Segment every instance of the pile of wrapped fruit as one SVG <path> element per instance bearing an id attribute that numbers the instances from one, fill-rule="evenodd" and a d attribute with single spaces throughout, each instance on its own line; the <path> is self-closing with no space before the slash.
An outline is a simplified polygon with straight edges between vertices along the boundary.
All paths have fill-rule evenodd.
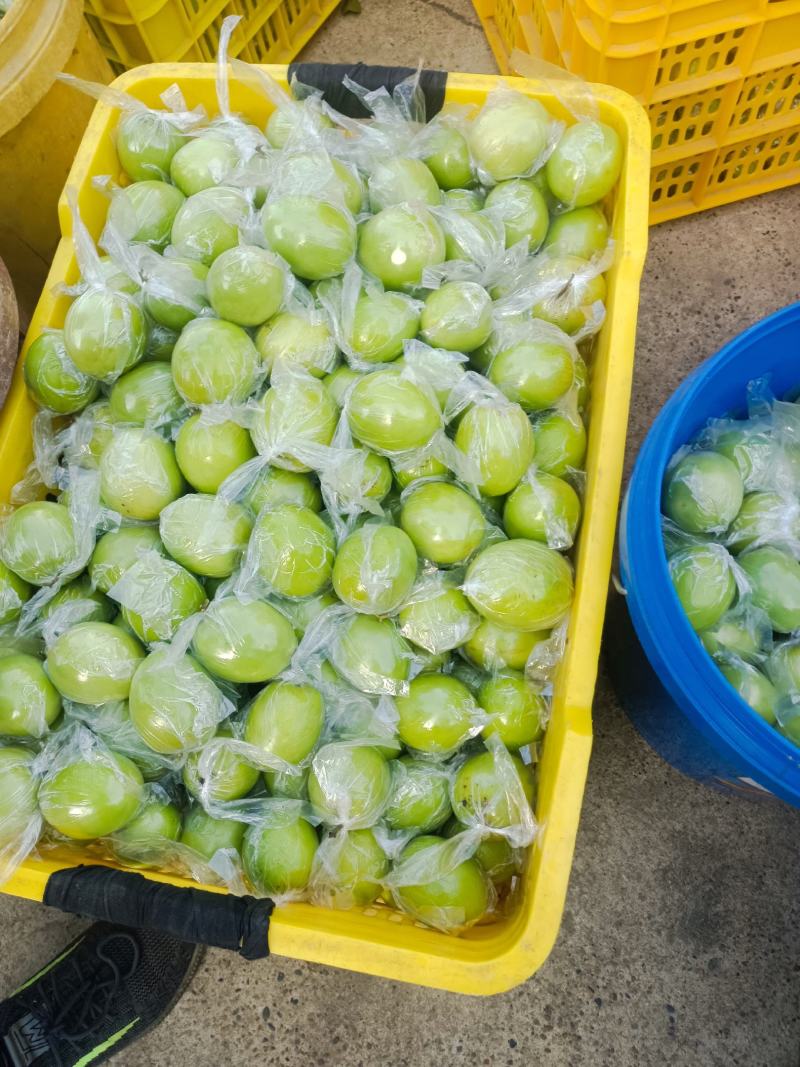
<path id="1" fill-rule="evenodd" d="M 460 930 L 506 905 L 534 837 L 534 767 L 574 590 L 569 552 L 580 520 L 588 352 L 602 322 L 610 245 L 603 207 L 621 171 L 618 134 L 594 118 L 560 123 L 537 100 L 501 87 L 478 109 L 450 109 L 425 122 L 415 79 L 388 93 L 346 84 L 373 116 L 364 123 L 339 114 L 303 86 L 290 98 L 262 72 L 236 64 L 237 77 L 255 82 L 274 108 L 264 131 L 226 108 L 210 122 L 172 87 L 161 111 L 117 96 L 119 173 L 103 185 L 110 204 L 97 251 L 73 199 L 73 238 L 80 275 L 62 329 L 44 329 L 27 351 L 24 380 L 41 409 L 34 420 L 35 461 L 0 532 L 0 738 L 0 874 L 31 851 L 78 840 L 92 854 L 274 897 L 344 907 L 384 901 L 441 930 Z"/>
<path id="2" fill-rule="evenodd" d="M 800 404 L 770 397 L 766 380 L 749 383 L 750 418 L 712 420 L 692 447 L 680 449 L 669 464 L 664 489 L 665 538 L 672 581 L 689 621 L 728 682 L 754 711 L 796 745 L 800 744 L 800 602 Z"/>

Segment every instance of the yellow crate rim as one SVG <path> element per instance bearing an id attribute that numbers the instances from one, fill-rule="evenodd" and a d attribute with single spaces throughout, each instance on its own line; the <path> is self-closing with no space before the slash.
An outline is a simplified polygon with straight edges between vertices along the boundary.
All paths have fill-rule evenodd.
<path id="1" fill-rule="evenodd" d="M 591 710 L 616 522 L 632 375 L 639 286 L 646 251 L 649 129 L 644 111 L 629 95 L 612 87 L 594 86 L 600 118 L 616 128 L 624 144 L 625 162 L 611 210 L 616 256 L 608 277 L 607 317 L 594 350 L 585 507 L 576 560 L 576 592 L 565 655 L 555 686 L 553 713 L 542 752 L 536 813 L 542 829 L 534 845 L 514 912 L 499 922 L 478 926 L 457 939 L 425 928 L 383 906 L 342 913 L 299 903 L 276 909 L 270 929 L 270 948 L 277 954 L 462 993 L 489 994 L 505 991 L 528 978 L 546 959 L 556 939 L 566 895 L 592 741 Z M 6 499 L 31 458 L 30 419 L 35 410 L 24 388 L 21 367 L 26 349 L 45 326 L 61 326 L 69 301 L 52 290 L 56 283 L 78 279 L 65 196 L 58 207 L 63 237 L 33 319 L 9 398 L 0 417 L 0 499 Z M 67 182 L 77 189 L 83 220 L 97 238 L 108 202 L 91 184 L 91 175 L 119 172 L 112 141 L 118 112 L 101 102 L 95 110 Z M 210 114 L 215 112 L 214 67 L 209 64 L 164 64 L 138 68 L 119 77 L 113 85 L 155 105 L 160 92 L 175 81 L 181 85 L 190 106 L 203 102 Z M 448 77 L 446 102 L 479 105 L 501 81 L 541 100 L 556 114 L 568 118 L 567 106 L 577 91 L 565 82 L 555 97 L 552 83 L 454 73 Z M 82 861 L 68 852 L 48 852 L 23 864 L 2 891 L 40 901 L 50 873 Z M 252 88 L 231 82 L 231 106 L 262 123 L 271 108 Z M 278 80 L 286 84 L 286 66 L 264 67 Z M 172 877 L 148 872 L 147 877 L 177 885 L 189 884 Z"/>

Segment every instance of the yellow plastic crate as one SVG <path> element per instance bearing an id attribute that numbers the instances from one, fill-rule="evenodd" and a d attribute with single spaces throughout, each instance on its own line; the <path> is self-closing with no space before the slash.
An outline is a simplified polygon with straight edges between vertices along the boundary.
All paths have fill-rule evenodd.
<path id="1" fill-rule="evenodd" d="M 242 16 L 230 40 L 229 54 L 249 62 L 262 64 L 289 63 L 338 6 L 341 0 L 84 0 L 86 17 L 109 60 L 118 72 L 151 62 L 213 62 L 217 55 L 220 27 L 225 17 L 231 15 Z"/>
<path id="2" fill-rule="evenodd" d="M 270 929 L 270 949 L 278 954 L 465 993 L 491 995 L 526 980 L 546 959 L 557 935 L 568 882 L 592 740 L 591 710 L 616 522 L 632 374 L 639 286 L 647 242 L 647 207 L 644 193 L 648 164 L 648 131 L 644 112 L 630 97 L 614 88 L 596 86 L 600 117 L 619 131 L 626 157 L 619 184 L 609 204 L 617 256 L 608 275 L 608 314 L 597 341 L 591 369 L 592 386 L 584 518 L 577 547 L 576 590 L 565 655 L 555 685 L 552 718 L 543 744 L 536 813 L 542 829 L 532 849 L 514 910 L 504 919 L 475 927 L 459 938 L 421 927 L 406 916 L 381 905 L 342 913 L 298 903 L 276 909 Z M 21 367 L 28 345 L 46 327 L 61 327 L 70 301 L 53 287 L 78 278 L 67 203 L 63 196 L 58 209 L 63 236 L 27 337 L 11 393 L 0 418 L 0 499 L 6 499 L 31 458 L 30 422 L 35 409 L 24 388 Z M 77 189 L 81 214 L 94 237 L 100 236 L 108 200 L 90 182 L 94 174 L 120 175 L 112 135 L 118 116 L 109 106 L 98 104 L 67 183 Z M 160 93 L 175 81 L 181 85 L 190 106 L 201 103 L 213 114 L 216 106 L 212 65 L 148 66 L 121 76 L 114 85 L 157 107 Z M 41 900 L 49 874 L 80 862 L 80 854 L 66 850 L 25 862 L 2 891 Z M 449 75 L 445 100 L 461 104 L 480 104 L 499 81 L 494 76 Z M 263 126 L 270 108 L 250 87 L 231 82 L 232 106 Z M 562 101 L 570 102 L 568 86 L 558 101 L 538 83 L 515 78 L 513 86 L 542 100 L 555 114 L 568 118 Z M 188 884 L 168 876 L 148 872 L 147 877 L 177 885 Z M 285 85 L 286 67 L 266 68 Z"/>
<path id="3" fill-rule="evenodd" d="M 607 0 L 473 0 L 501 70 L 511 70 L 511 52 L 516 48 L 549 61 L 589 80 L 607 81 L 633 94 L 647 109 L 652 131 L 651 146 L 650 220 L 653 224 L 800 182 L 800 0 L 718 0 L 687 8 L 683 0 L 666 1 L 648 8 L 616 8 L 605 15 L 599 10 Z"/>

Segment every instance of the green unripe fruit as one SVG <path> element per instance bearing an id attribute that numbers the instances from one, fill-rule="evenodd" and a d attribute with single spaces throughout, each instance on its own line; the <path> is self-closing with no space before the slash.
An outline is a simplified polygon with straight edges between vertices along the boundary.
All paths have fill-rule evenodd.
<path id="1" fill-rule="evenodd" d="M 77 297 L 67 312 L 64 327 L 64 343 L 67 354 L 77 369 L 85 375 L 110 383 L 141 359 L 144 353 L 147 333 L 145 319 L 136 301 L 126 293 L 93 287 Z"/>
<path id="2" fill-rule="evenodd" d="M 320 693 L 310 685 L 297 685 L 284 681 L 269 684 L 257 695 L 249 709 L 245 730 L 245 741 L 269 755 L 274 756 L 290 764 L 297 765 L 307 758 L 314 749 L 321 735 L 325 719 L 324 705 Z"/>
<path id="3" fill-rule="evenodd" d="M 147 110 L 137 110 L 126 113 L 121 117 L 116 133 L 116 146 L 120 164 L 133 182 L 156 178 L 165 180 L 169 175 L 171 162 L 176 152 L 189 140 L 166 115 Z"/>
<path id="4" fill-rule="evenodd" d="M 239 852 L 242 848 L 245 832 L 247 828 L 246 824 L 232 819 L 218 819 L 208 815 L 199 804 L 194 804 L 186 815 L 180 838 L 182 844 L 197 853 L 209 862 L 219 850 L 230 849 Z"/>
<path id="5" fill-rule="evenodd" d="M 291 623 L 278 611 L 269 604 L 259 601 L 243 602 L 234 597 L 228 597 L 211 603 L 194 636 L 193 647 L 194 653 L 201 665 L 216 676 L 235 683 L 258 683 L 273 678 L 289 665 L 297 643 Z"/>
<path id="6" fill-rule="evenodd" d="M 380 453 L 402 452 L 426 445 L 441 426 L 441 414 L 433 398 L 411 380 L 393 368 L 365 374 L 350 393 L 347 411 L 350 429 L 354 436 L 368 447 Z"/>
<path id="7" fill-rule="evenodd" d="M 101 592 L 106 593 L 139 558 L 148 552 L 154 551 L 164 555 L 164 549 L 156 528 L 145 526 L 129 526 L 104 534 L 97 543 L 89 564 L 89 570 L 92 582 Z"/>
<path id="8" fill-rule="evenodd" d="M 503 512 L 503 521 L 506 532 L 510 538 L 525 538 L 545 543 L 553 547 L 562 549 L 571 547 L 576 533 L 581 513 L 580 499 L 570 484 L 564 480 L 548 474 L 538 474 L 530 481 L 523 481 L 506 499 Z"/>
<path id="9" fill-rule="evenodd" d="M 132 369 L 117 379 L 109 395 L 109 399 L 112 417 L 116 422 L 157 427 L 175 421 L 185 409 L 174 383 L 170 364 L 162 362 L 148 362 Z"/>
<path id="10" fill-rule="evenodd" d="M 411 830 L 417 833 L 428 833 L 437 829 L 450 817 L 449 780 L 446 770 L 435 763 L 406 756 L 391 762 L 392 776 L 392 789 L 389 803 L 384 814 L 384 819 L 389 827 L 396 830 Z"/>
<path id="11" fill-rule="evenodd" d="M 544 197 L 532 182 L 522 179 L 516 179 L 500 183 L 491 190 L 486 199 L 485 208 L 502 220 L 505 233 L 505 244 L 508 249 L 521 241 L 526 241 L 530 252 L 536 252 L 542 244 L 547 233 L 549 222 L 548 208 Z"/>
<path id="12" fill-rule="evenodd" d="M 352 685 L 363 692 L 380 694 L 397 692 L 408 676 L 412 657 L 411 650 L 390 619 L 379 619 L 365 615 L 357 615 L 337 628 L 331 652 L 331 661 L 336 670 Z"/>
<path id="13" fill-rule="evenodd" d="M 146 744 L 155 751 L 165 754 L 184 753 L 203 746 L 214 736 L 219 722 L 226 716 L 225 700 L 212 681 L 191 656 L 187 655 L 176 657 L 171 652 L 157 652 L 150 654 L 137 670 L 131 685 L 129 707 L 131 721 Z"/>
<path id="14" fill-rule="evenodd" d="M 311 195 L 282 195 L 264 206 L 262 218 L 265 237 L 270 247 L 287 261 L 293 272 L 301 278 L 312 280 L 334 277 L 342 273 L 356 251 L 356 230 L 352 217 L 332 204 Z"/>
<path id="15" fill-rule="evenodd" d="M 240 228 L 244 227 L 249 216 L 250 208 L 246 195 L 239 189 L 223 187 L 214 187 L 204 189 L 189 196 L 178 212 L 172 227 L 172 242 L 179 255 L 200 261 L 207 266 L 211 265 L 218 256 L 239 243 Z"/>
<path id="16" fill-rule="evenodd" d="M 292 598 L 302 598 L 316 594 L 330 581 L 334 561 L 335 543 L 333 532 L 317 514 L 304 507 L 287 504 L 266 511 L 259 516 L 252 533 L 251 552 L 258 573 L 265 582 L 280 595 Z"/>
<path id="17" fill-rule="evenodd" d="M 189 403 L 193 405 L 243 401 L 255 387 L 260 366 L 258 352 L 246 332 L 239 326 L 221 319 L 196 319 L 184 328 L 174 348 L 172 360 L 172 373 L 178 392 Z"/>
<path id="18" fill-rule="evenodd" d="M 120 629 L 107 623 L 85 622 L 71 627 L 59 636 L 47 652 L 46 669 L 51 680 L 62 695 L 78 703 L 96 705 L 127 699 L 134 673 L 146 655 L 138 642 Z"/>
<path id="19" fill-rule="evenodd" d="M 220 185 L 233 170 L 239 161 L 239 155 L 235 145 L 228 139 L 212 130 L 207 130 L 200 135 L 187 141 L 172 157 L 170 169 L 170 177 L 179 190 L 189 197 L 204 190 Z"/>
<path id="20" fill-rule="evenodd" d="M 484 618 L 473 634 L 464 644 L 464 651 L 472 663 L 486 671 L 501 671 L 507 668 L 520 671 L 524 670 L 529 656 L 535 645 L 547 639 L 549 635 L 548 631 L 524 631 L 502 627 Z"/>
<path id="21" fill-rule="evenodd" d="M 321 318 L 317 321 L 292 312 L 282 312 L 275 315 L 259 329 L 255 337 L 255 343 L 265 369 L 270 374 L 277 362 L 296 365 L 307 371 L 315 377 L 322 377 L 334 368 L 337 352 L 336 344 L 327 321 Z"/>
<path id="22" fill-rule="evenodd" d="M 692 627 L 700 632 L 714 625 L 734 601 L 736 594 L 736 584 L 730 562 L 730 558 L 724 550 L 717 550 L 717 546 L 700 545 L 682 548 L 669 559 L 669 572 L 678 597 Z"/>
<path id="23" fill-rule="evenodd" d="M 519 404 L 527 412 L 541 411 L 551 407 L 569 391 L 574 382 L 574 361 L 571 353 L 566 346 L 548 341 L 531 339 L 519 341 L 498 352 L 492 361 L 488 374 L 489 380 L 500 389 L 509 400 Z"/>
<path id="24" fill-rule="evenodd" d="M 581 418 L 554 411 L 537 418 L 533 426 L 533 431 L 537 468 L 542 472 L 562 478 L 569 470 L 579 470 L 583 468 L 586 454 L 587 438 L 585 427 Z"/>
<path id="25" fill-rule="evenodd" d="M 59 414 L 72 414 L 79 411 L 96 398 L 99 388 L 97 381 L 77 368 L 67 354 L 62 333 L 53 331 L 40 334 L 28 349 L 23 366 L 23 371 L 26 385 L 34 399 L 40 406 Z"/>
<path id="26" fill-rule="evenodd" d="M 169 243 L 172 226 L 176 215 L 185 200 L 183 193 L 173 185 L 163 181 L 148 180 L 135 183 L 125 188 L 117 190 L 108 211 L 107 226 L 112 228 L 125 243 L 144 243 L 160 251 Z"/>
<path id="27" fill-rule="evenodd" d="M 60 694 L 44 670 L 41 661 L 34 656 L 23 653 L 13 653 L 0 657 L 0 736 L 15 738 L 38 738 L 44 736 L 61 713 L 62 703 Z"/>
<path id="28" fill-rule="evenodd" d="M 408 748 L 431 756 L 444 757 L 454 751 L 479 730 L 481 722 L 479 710 L 469 689 L 455 677 L 434 673 L 419 675 L 410 682 L 408 695 L 395 697 L 399 719 L 398 730 L 400 738 Z"/>
<path id="29" fill-rule="evenodd" d="M 468 568 L 463 587 L 469 600 L 479 613 L 498 625 L 526 631 L 541 630 L 552 626 L 563 618 L 571 603 L 573 588 L 572 572 L 566 560 L 555 551 L 534 541 L 515 539 L 488 546 L 478 555 Z"/>
<path id="30" fill-rule="evenodd" d="M 132 819 L 141 803 L 143 792 L 143 779 L 137 767 L 125 756 L 109 751 L 101 757 L 78 759 L 45 778 L 39 789 L 39 806 L 45 821 L 60 833 L 73 839 L 84 840 L 107 836 L 121 829 Z"/>
<path id="31" fill-rule="evenodd" d="M 501 100 L 488 101 L 470 126 L 468 137 L 472 156 L 479 169 L 484 171 L 492 182 L 498 182 L 530 173 L 546 148 L 549 120 L 549 116 L 542 104 L 519 93 L 513 93 Z"/>
<path id="32" fill-rule="evenodd" d="M 393 526 L 367 525 L 350 535 L 339 548 L 333 568 L 332 577 L 334 589 L 341 600 L 355 610 L 374 615 L 393 615 L 407 598 L 415 581 L 417 569 L 417 555 L 410 538 L 401 530 Z"/>
<path id="33" fill-rule="evenodd" d="M 486 532 L 486 521 L 477 501 L 461 488 L 444 482 L 425 482 L 412 490 L 403 502 L 400 515 L 400 525 L 409 536 L 420 556 L 444 566 L 465 561 L 481 544 Z"/>
<path id="34" fill-rule="evenodd" d="M 603 251 L 607 245 L 609 237 L 609 226 L 603 211 L 595 205 L 573 209 L 555 217 L 550 224 L 544 243 L 544 247 L 563 254 L 576 256 L 588 260 Z"/>
<path id="35" fill-rule="evenodd" d="M 288 893 L 305 889 L 310 878 L 314 858 L 318 845 L 316 830 L 305 820 L 300 817 L 274 826 L 253 824 L 247 831 L 242 849 L 242 858 L 246 875 L 256 891 L 264 895 Z"/>
<path id="36" fill-rule="evenodd" d="M 6 566 L 21 579 L 34 585 L 48 584 L 58 577 L 63 571 L 75 562 L 77 548 L 73 523 L 68 511 L 64 505 L 48 501 L 42 501 L 25 504 L 13 511 L 3 528 L 2 559 Z"/>
<path id="37" fill-rule="evenodd" d="M 285 280 L 284 272 L 274 255 L 256 246 L 240 245 L 221 254 L 210 267 L 206 283 L 209 302 L 219 317 L 243 327 L 253 327 L 262 324 L 279 310 L 283 299 Z"/>
<path id="38" fill-rule="evenodd" d="M 100 463 L 101 497 L 104 504 L 127 518 L 145 521 L 157 519 L 164 507 L 183 493 L 184 483 L 176 462 L 173 446 L 152 430 L 136 427 L 121 427 L 115 431 L 110 442 L 103 452 Z"/>
<path id="39" fill-rule="evenodd" d="M 233 471 L 257 455 L 248 430 L 234 422 L 206 423 L 199 414 L 194 414 L 182 425 L 175 441 L 175 454 L 177 463 L 184 477 L 200 493 L 216 493 L 223 482 Z"/>
<path id="40" fill-rule="evenodd" d="M 477 404 L 468 409 L 459 423 L 454 442 L 475 467 L 479 477 L 478 486 L 482 493 L 489 496 L 502 495 L 514 489 L 530 465 L 534 455 L 534 434 L 527 416 L 520 406 L 510 403 Z"/>
<path id="41" fill-rule="evenodd" d="M 479 863 L 474 859 L 466 859 L 449 871 L 444 864 L 444 841 L 436 836 L 422 835 L 412 840 L 400 854 L 400 866 L 422 852 L 419 869 L 414 863 L 414 870 L 420 869 L 420 880 L 418 884 L 399 886 L 392 891 L 396 905 L 422 922 L 439 929 L 453 931 L 471 925 L 483 916 L 489 905 L 489 882 Z"/>
<path id="42" fill-rule="evenodd" d="M 402 289 L 421 285 L 424 268 L 442 263 L 445 258 L 445 239 L 439 224 L 425 209 L 407 204 L 397 204 L 386 208 L 363 223 L 359 229 L 358 260 L 362 267 L 374 275 L 389 289 Z"/>
<path id="43" fill-rule="evenodd" d="M 546 707 L 541 695 L 521 673 L 506 671 L 484 681 L 478 693 L 478 702 L 492 719 L 483 732 L 485 738 L 496 733 L 507 749 L 515 751 L 536 741 L 542 736 Z"/>
<path id="44" fill-rule="evenodd" d="M 454 282 L 446 283 L 429 294 L 425 302 L 420 322 L 422 338 L 431 346 L 459 352 L 469 352 L 477 348 L 487 340 L 492 330 L 492 300 L 483 287 L 473 282 Z"/>
<path id="45" fill-rule="evenodd" d="M 335 742 L 322 747 L 314 757 L 308 783 L 309 800 L 318 815 L 328 824 L 345 825 L 355 828 L 373 825 L 381 816 L 389 800 L 391 788 L 391 771 L 383 755 L 375 747 Z"/>
<path id="46" fill-rule="evenodd" d="M 743 483 L 734 462 L 716 452 L 700 451 L 687 454 L 667 475 L 663 498 L 663 510 L 678 526 L 690 533 L 722 533 L 737 516 L 743 502 Z"/>
<path id="47" fill-rule="evenodd" d="M 752 602 L 766 613 L 774 630 L 780 633 L 790 633 L 800 628 L 800 564 L 787 552 L 773 546 L 765 546 L 748 551 L 739 557 L 738 562 L 750 582 Z"/>
<path id="48" fill-rule="evenodd" d="M 567 128 L 546 163 L 545 172 L 549 187 L 558 200 L 573 207 L 581 207 L 593 204 L 603 199 L 611 190 L 618 179 L 622 164 L 622 146 L 619 136 L 614 129 L 603 123 L 593 120 L 583 120 Z"/>
<path id="49" fill-rule="evenodd" d="M 228 577 L 237 566 L 250 538 L 252 521 L 246 508 L 211 495 L 187 494 L 166 507 L 161 513 L 159 527 L 162 543 L 173 558 L 195 574 L 213 577 Z"/>

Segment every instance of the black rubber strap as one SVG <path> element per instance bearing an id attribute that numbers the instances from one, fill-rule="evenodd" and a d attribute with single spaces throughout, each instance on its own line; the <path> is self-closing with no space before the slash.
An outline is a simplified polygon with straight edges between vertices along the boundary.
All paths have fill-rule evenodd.
<path id="1" fill-rule="evenodd" d="M 47 882 L 43 902 L 62 911 L 136 928 L 156 929 L 183 941 L 234 950 L 250 961 L 269 956 L 268 934 L 270 918 L 274 905 L 272 900 L 213 893 L 199 889 L 174 887 L 149 880 L 137 873 L 114 870 L 106 867 L 82 865 L 53 873 Z"/>
<path id="2" fill-rule="evenodd" d="M 344 75 L 371 91 L 384 85 L 390 92 L 401 82 L 417 72 L 412 68 L 379 66 L 360 63 L 350 64 L 294 63 L 289 65 L 289 80 L 296 76 L 300 83 L 322 90 L 325 99 L 332 107 L 341 113 L 354 118 L 364 118 L 370 115 L 355 95 L 343 86 Z M 447 79 L 447 71 L 423 69 L 420 73 L 420 88 L 424 95 L 428 120 L 440 111 L 444 101 Z"/>

